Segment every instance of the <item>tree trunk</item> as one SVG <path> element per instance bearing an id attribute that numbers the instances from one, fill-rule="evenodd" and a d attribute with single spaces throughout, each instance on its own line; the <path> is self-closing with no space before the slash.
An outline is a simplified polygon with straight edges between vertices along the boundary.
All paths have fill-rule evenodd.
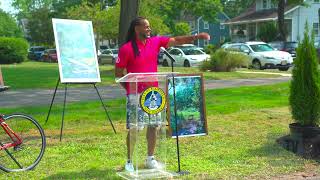
<path id="1" fill-rule="evenodd" d="M 281 41 L 286 41 L 286 31 L 284 21 L 284 16 L 285 4 L 285 0 L 279 0 L 278 5 L 278 25 L 279 33 L 280 37 L 279 37 Z"/>
<path id="2" fill-rule="evenodd" d="M 129 27 L 130 26 L 130 22 L 138 16 L 139 5 L 139 1 L 141 0 L 121 0 L 121 8 L 120 15 L 119 30 L 119 34 L 118 39 L 119 47 L 124 43 L 126 39 L 126 35 Z"/>

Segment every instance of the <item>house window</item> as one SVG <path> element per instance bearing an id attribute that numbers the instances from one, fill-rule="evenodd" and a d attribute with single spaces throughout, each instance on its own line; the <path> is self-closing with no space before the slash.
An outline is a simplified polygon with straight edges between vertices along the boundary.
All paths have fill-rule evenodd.
<path id="1" fill-rule="evenodd" d="M 220 23 L 220 27 L 221 31 L 223 29 L 225 29 L 225 25 Z"/>
<path id="2" fill-rule="evenodd" d="M 204 21 L 204 29 L 209 29 L 209 23 L 206 21 Z"/>
<path id="3" fill-rule="evenodd" d="M 208 40 L 204 40 L 204 46 L 205 46 L 209 45 L 209 41 Z"/>
<path id="4" fill-rule="evenodd" d="M 263 0 L 262 8 L 265 9 L 267 9 L 267 0 Z"/>
<path id="5" fill-rule="evenodd" d="M 313 31 L 315 34 L 316 35 L 320 34 L 319 33 L 319 23 L 313 23 Z"/>

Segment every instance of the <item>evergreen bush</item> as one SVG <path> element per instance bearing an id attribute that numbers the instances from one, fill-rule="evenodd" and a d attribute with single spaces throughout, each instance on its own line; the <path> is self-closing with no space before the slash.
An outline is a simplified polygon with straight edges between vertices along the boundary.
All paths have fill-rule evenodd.
<path id="1" fill-rule="evenodd" d="M 204 50 L 207 54 L 211 54 L 215 52 L 217 50 L 217 46 L 213 45 L 214 44 L 210 44 L 206 46 L 205 46 Z"/>
<path id="2" fill-rule="evenodd" d="M 28 44 L 25 39 L 18 38 L 4 37 L 0 37 L 0 64 L 5 64 L 20 63 L 27 59 L 28 49 Z"/>
<path id="3" fill-rule="evenodd" d="M 297 57 L 294 62 L 294 65 L 292 73 L 292 79 L 290 88 L 290 92 L 289 101 L 291 109 L 292 116 L 295 122 L 296 122 L 303 126 L 315 126 L 319 124 L 320 112 L 320 95 L 319 76 L 319 72 L 317 59 L 316 52 L 314 45 L 313 34 L 310 40 L 309 32 L 307 24 L 306 25 L 303 41 L 299 43 L 297 50 Z"/>
<path id="4" fill-rule="evenodd" d="M 209 61 L 205 61 L 200 67 L 201 70 L 204 71 L 208 70 L 212 71 L 221 72 L 228 72 L 232 71 L 236 68 L 246 66 L 248 65 L 248 60 L 249 62 L 248 56 L 241 53 L 229 51 L 227 51 L 223 49 L 218 49 L 215 53 L 211 54 L 211 57 Z"/>
<path id="5" fill-rule="evenodd" d="M 273 22 L 267 22 L 269 23 L 265 23 L 260 27 L 257 35 L 260 40 L 266 42 L 274 41 L 278 34 L 278 29 L 275 23 Z"/>

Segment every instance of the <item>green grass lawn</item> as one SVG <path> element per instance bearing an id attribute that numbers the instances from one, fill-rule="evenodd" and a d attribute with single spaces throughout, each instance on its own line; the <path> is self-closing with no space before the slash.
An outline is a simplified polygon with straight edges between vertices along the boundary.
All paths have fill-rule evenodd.
<path id="1" fill-rule="evenodd" d="M 319 174 L 320 165 L 315 161 L 302 159 L 283 149 L 276 143 L 276 139 L 288 133 L 288 124 L 292 121 L 288 106 L 288 98 L 289 90 L 288 83 L 273 85 L 222 89 L 206 91 L 206 109 L 209 134 L 205 136 L 180 138 L 181 169 L 192 173 L 179 179 L 265 179 L 276 178 L 288 174 L 305 171 L 307 167 L 313 166 Z M 63 141 L 59 143 L 59 136 L 62 105 L 55 105 L 48 123 L 44 124 L 47 113 L 49 107 L 28 107 L 16 109 L 8 108 L 1 108 L 2 113 L 23 112 L 33 115 L 43 125 L 47 137 L 48 145 L 43 159 L 35 170 L 21 173 L 0 173 L 0 179 L 82 179 L 120 179 L 115 173 L 122 170 L 126 159 L 126 152 L 125 139 L 126 135 L 125 124 L 125 99 L 120 99 L 106 102 L 111 117 L 118 133 L 114 134 L 110 125 L 99 102 L 93 102 L 69 103 L 66 110 L 64 136 Z M 168 148 L 168 170 L 177 171 L 176 143 L 174 139 L 168 138 L 165 143 Z"/>
<path id="2" fill-rule="evenodd" d="M 58 64 L 54 63 L 34 62 L 23 62 L 25 63 L 10 65 L 1 65 L 1 69 L 3 74 L 5 85 L 9 86 L 13 89 L 42 88 L 47 88 L 51 89 L 55 87 L 59 76 Z M 280 75 L 260 74 L 251 74 L 235 72 L 204 72 L 203 75 L 206 80 L 211 79 L 229 79 L 250 78 L 277 77 Z M 114 76 L 114 67 L 111 65 L 104 65 L 99 67 L 101 79 L 101 83 L 98 83 L 99 86 L 108 85 L 115 85 Z M 182 68 L 180 67 L 175 69 L 176 72 L 185 73 L 201 73 L 198 68 Z M 168 67 L 159 67 L 159 72 L 170 72 L 172 68 Z"/>

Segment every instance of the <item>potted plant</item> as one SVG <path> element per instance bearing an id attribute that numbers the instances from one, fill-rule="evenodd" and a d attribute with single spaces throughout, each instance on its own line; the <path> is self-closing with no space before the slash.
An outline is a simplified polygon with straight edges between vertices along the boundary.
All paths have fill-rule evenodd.
<path id="1" fill-rule="evenodd" d="M 292 117 L 295 122 L 289 125 L 290 131 L 290 136 L 291 140 L 296 146 L 296 150 L 298 154 L 305 155 L 304 151 L 309 151 L 311 150 L 306 148 L 311 148 L 318 147 L 317 141 L 315 141 L 315 137 L 317 137 L 319 133 L 320 105 L 320 95 L 319 72 L 316 51 L 314 45 L 314 35 L 310 37 L 308 27 L 306 22 L 306 24 L 303 41 L 299 43 L 297 50 L 297 57 L 294 61 L 294 66 L 292 72 L 292 79 L 290 87 L 290 92 L 289 101 Z"/>

